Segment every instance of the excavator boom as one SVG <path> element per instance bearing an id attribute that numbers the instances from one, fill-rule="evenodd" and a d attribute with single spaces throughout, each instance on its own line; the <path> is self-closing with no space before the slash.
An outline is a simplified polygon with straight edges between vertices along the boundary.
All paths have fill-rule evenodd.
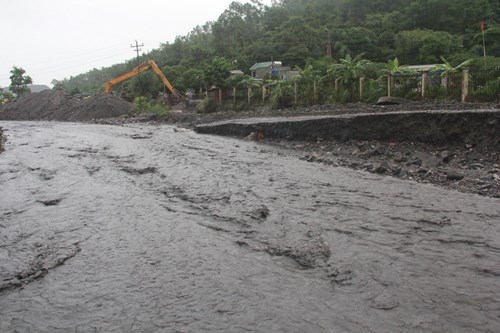
<path id="1" fill-rule="evenodd" d="M 175 89 L 170 83 L 164 75 L 160 69 L 153 60 L 150 59 L 147 61 L 149 65 L 153 70 L 160 78 L 166 87 L 171 91 L 175 98 L 180 99 L 181 99 L 180 95 L 178 93 Z"/>
<path id="2" fill-rule="evenodd" d="M 112 79 L 108 81 L 105 87 L 105 92 L 110 93 L 112 86 L 118 83 L 134 76 L 151 68 L 152 68 L 155 73 L 159 76 L 163 83 L 170 91 L 176 99 L 181 99 L 180 95 L 170 83 L 160 69 L 153 60 L 149 59 L 147 62 L 147 64 L 137 67 L 131 71 L 116 78 Z"/>
<path id="3" fill-rule="evenodd" d="M 112 79 L 108 81 L 105 87 L 105 91 L 106 93 L 110 93 L 112 86 L 118 83 L 136 75 L 149 69 L 149 65 L 142 65 L 144 66 L 137 67 L 131 71 L 116 78 Z"/>

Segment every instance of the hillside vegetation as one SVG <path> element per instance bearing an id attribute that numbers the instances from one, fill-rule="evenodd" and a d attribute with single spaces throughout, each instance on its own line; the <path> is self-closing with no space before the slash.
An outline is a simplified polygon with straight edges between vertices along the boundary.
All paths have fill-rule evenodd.
<path id="1" fill-rule="evenodd" d="M 314 64 L 316 76 L 327 75 L 328 65 L 350 55 L 359 55 L 373 62 L 386 64 L 388 60 L 398 58 L 401 65 L 441 63 L 440 56 L 444 56 L 451 63 L 458 64 L 467 59 L 480 58 L 483 54 L 480 22 L 484 17 L 486 24 L 486 46 L 490 64 L 499 61 L 493 57 L 500 55 L 500 3 L 496 0 L 277 0 L 270 6 L 265 6 L 257 0 L 246 3 L 233 2 L 220 16 L 218 20 L 195 27 L 188 35 L 177 37 L 174 42 L 166 42 L 149 53 L 142 55 L 142 59 L 153 58 L 176 88 L 182 91 L 189 88 L 198 89 L 213 85 L 227 85 L 228 69 L 239 69 L 247 73 L 255 62 L 278 60 L 291 67 L 305 68 L 307 64 Z M 74 92 L 102 92 L 105 82 L 132 69 L 137 65 L 134 59 L 127 62 L 100 69 L 94 69 L 86 73 L 57 82 L 57 85 Z M 141 75 L 141 84 L 134 78 L 116 87 L 125 98 L 139 95 L 154 95 L 163 90 L 161 82 L 152 72 Z M 333 59 L 326 59 L 327 42 L 331 41 Z M 482 66 L 482 60 L 474 63 Z"/>

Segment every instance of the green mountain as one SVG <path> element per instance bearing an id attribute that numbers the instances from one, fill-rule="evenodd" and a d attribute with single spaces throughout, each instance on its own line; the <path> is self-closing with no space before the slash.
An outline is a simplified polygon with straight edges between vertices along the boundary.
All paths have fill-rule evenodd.
<path id="1" fill-rule="evenodd" d="M 278 60 L 287 66 L 303 68 L 309 62 L 318 61 L 326 56 L 329 42 L 335 59 L 363 54 L 363 58 L 376 62 L 386 63 L 388 59 L 398 58 L 403 65 L 439 63 L 442 55 L 451 62 L 458 63 L 466 59 L 483 56 L 482 37 L 480 22 L 484 17 L 486 24 L 486 47 L 490 56 L 500 56 L 500 4 L 498 0 L 277 0 L 270 6 L 265 6 L 258 0 L 247 3 L 232 2 L 217 20 L 196 27 L 187 35 L 178 37 L 172 42 L 167 42 L 142 57 L 154 59 L 177 89 L 182 90 L 189 88 L 197 89 L 221 83 L 221 78 L 232 69 L 239 69 L 247 73 L 255 62 Z M 106 81 L 134 68 L 135 59 L 126 63 L 88 72 L 57 83 L 67 89 L 85 92 L 102 91 Z M 160 80 L 152 73 L 141 75 L 141 84 L 135 78 L 117 87 L 124 96 L 138 94 L 154 94 L 162 89 Z"/>

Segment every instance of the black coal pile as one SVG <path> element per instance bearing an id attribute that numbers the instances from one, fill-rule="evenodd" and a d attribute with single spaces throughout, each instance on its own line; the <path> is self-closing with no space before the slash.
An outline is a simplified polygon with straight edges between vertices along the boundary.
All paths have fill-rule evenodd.
<path id="1" fill-rule="evenodd" d="M 85 96 L 79 95 L 73 96 L 63 91 L 46 90 L 39 93 L 33 93 L 18 99 L 14 102 L 7 105 L 0 109 L 0 120 L 46 120 L 69 121 L 91 121 L 96 119 L 113 118 L 132 114 L 134 105 L 118 97 L 108 94 L 101 94 L 93 96 Z"/>

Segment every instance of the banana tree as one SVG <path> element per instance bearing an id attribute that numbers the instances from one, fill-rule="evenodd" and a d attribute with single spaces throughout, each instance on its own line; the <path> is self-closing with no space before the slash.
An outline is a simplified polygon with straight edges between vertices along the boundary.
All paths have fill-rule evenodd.
<path id="1" fill-rule="evenodd" d="M 394 76 L 398 75 L 402 76 L 409 75 L 414 75 L 418 72 L 404 65 L 400 65 L 398 58 L 394 58 L 393 60 L 390 59 L 388 60 L 386 68 L 382 69 L 381 72 L 382 76 L 387 76 L 388 90 L 388 96 L 391 96 L 391 93 L 394 86 Z"/>
<path id="2" fill-rule="evenodd" d="M 462 70 L 467 67 L 472 63 L 472 58 L 464 61 L 458 65 L 454 66 L 449 62 L 447 60 L 444 56 L 439 56 L 443 63 L 438 65 L 433 69 L 436 70 L 441 71 L 441 75 L 444 88 L 454 87 L 456 83 L 453 77 L 456 73 Z"/>
<path id="3" fill-rule="evenodd" d="M 359 79 L 364 76 L 367 70 L 367 66 L 371 63 L 370 61 L 362 58 L 363 54 L 358 55 L 354 58 L 348 53 L 345 58 L 339 60 L 339 63 L 330 65 L 330 67 L 327 71 L 329 76 L 339 80 L 342 85 L 341 101 L 344 102 L 351 101 L 356 95 L 357 97 Z"/>

